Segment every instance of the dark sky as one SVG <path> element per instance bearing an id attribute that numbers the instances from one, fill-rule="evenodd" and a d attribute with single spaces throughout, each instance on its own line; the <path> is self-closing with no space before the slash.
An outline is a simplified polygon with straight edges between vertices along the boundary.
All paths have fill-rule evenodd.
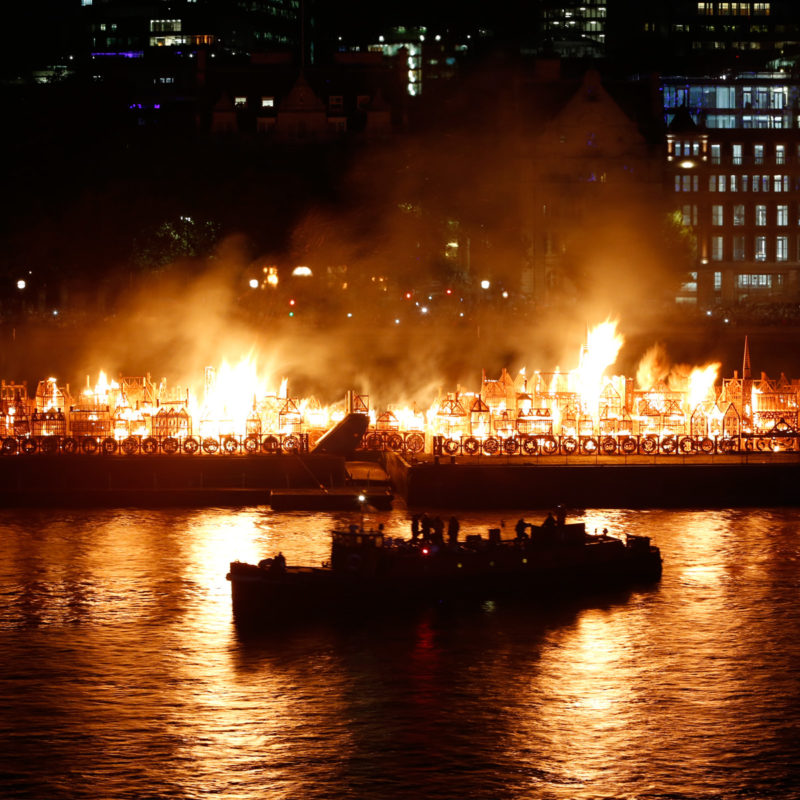
<path id="1" fill-rule="evenodd" d="M 494 4 L 476 0 L 466 0 L 459 2 L 452 0 L 431 0 L 427 3 L 420 0 L 386 0 L 382 2 L 363 0 L 317 0 L 315 14 L 321 26 L 333 29 L 346 28 L 367 32 L 384 28 L 388 25 L 411 25 L 421 24 L 442 29 L 471 30 L 478 25 L 503 26 L 511 19 L 520 20 L 519 6 L 515 3 Z"/>

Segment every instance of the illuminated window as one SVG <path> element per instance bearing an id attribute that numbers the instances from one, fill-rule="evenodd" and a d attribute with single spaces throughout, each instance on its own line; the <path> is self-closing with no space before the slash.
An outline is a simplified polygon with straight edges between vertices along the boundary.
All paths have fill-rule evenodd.
<path id="1" fill-rule="evenodd" d="M 786 156 L 786 150 L 785 145 L 779 144 L 775 146 L 775 163 L 779 165 L 785 164 Z"/>
<path id="2" fill-rule="evenodd" d="M 234 101 L 234 106 L 238 108 L 247 107 L 247 96 L 235 96 Z"/>
<path id="3" fill-rule="evenodd" d="M 766 226 L 767 222 L 767 209 L 766 205 L 755 205 L 755 222 L 756 226 Z"/>
<path id="4" fill-rule="evenodd" d="M 778 236 L 776 239 L 776 255 L 775 257 L 776 261 L 784 261 L 788 260 L 788 236 Z"/>
<path id="5" fill-rule="evenodd" d="M 733 208 L 733 226 L 743 226 L 745 223 L 745 205 L 735 205 Z"/>
<path id="6" fill-rule="evenodd" d="M 769 107 L 772 109 L 783 109 L 787 107 L 788 87 L 779 87 L 775 88 L 770 88 L 770 94 Z"/>
<path id="7" fill-rule="evenodd" d="M 757 236 L 755 239 L 754 258 L 758 261 L 766 261 L 766 236 Z"/>
<path id="8" fill-rule="evenodd" d="M 717 144 L 711 144 L 711 164 L 721 164 L 721 145 Z"/>
<path id="9" fill-rule="evenodd" d="M 713 15 L 713 2 L 698 2 L 697 7 L 697 11 L 698 15 Z"/>
<path id="10" fill-rule="evenodd" d="M 776 208 L 776 222 L 777 226 L 783 227 L 788 225 L 788 205 L 778 205 Z"/>
<path id="11" fill-rule="evenodd" d="M 85 7 L 87 6 L 91 6 L 92 4 L 92 0 L 81 0 L 81 5 Z"/>
<path id="12" fill-rule="evenodd" d="M 770 13 L 770 3 L 761 2 L 757 2 L 753 4 L 753 15 L 761 15 L 768 16 Z"/>
<path id="13" fill-rule="evenodd" d="M 698 210 L 697 205 L 683 205 L 682 210 L 682 224 L 685 226 L 690 226 L 697 225 L 697 220 Z"/>
<path id="14" fill-rule="evenodd" d="M 711 236 L 711 259 L 714 261 L 723 261 L 723 253 L 724 241 L 722 236 Z"/>
<path id="15" fill-rule="evenodd" d="M 740 235 L 733 237 L 733 261 L 745 261 L 745 237 Z"/>
<path id="16" fill-rule="evenodd" d="M 739 186 L 738 175 L 729 175 L 730 191 L 733 192 L 737 192 Z"/>
<path id="17" fill-rule="evenodd" d="M 726 192 L 726 175 L 711 175 L 709 178 L 709 190 L 713 192 L 717 191 L 722 192 Z"/>
<path id="18" fill-rule="evenodd" d="M 754 144 L 754 164 L 764 164 L 764 144 Z"/>
<path id="19" fill-rule="evenodd" d="M 722 226 L 724 223 L 724 213 L 722 205 L 712 205 L 712 226 Z"/>
<path id="20" fill-rule="evenodd" d="M 181 32 L 182 22 L 180 19 L 157 19 L 153 20 L 150 20 L 150 33 L 176 33 Z"/>
<path id="21" fill-rule="evenodd" d="M 738 288 L 759 288 L 768 289 L 772 287 L 772 275 L 766 274 L 741 274 L 737 276 L 737 284 Z"/>
<path id="22" fill-rule="evenodd" d="M 773 178 L 773 190 L 776 192 L 788 191 L 788 176 L 775 175 Z M 784 185 L 787 187 L 784 189 Z"/>
<path id="23" fill-rule="evenodd" d="M 736 108 L 735 86 L 716 87 L 716 107 L 723 109 L 732 109 Z"/>
<path id="24" fill-rule="evenodd" d="M 717 271 L 718 272 L 714 272 L 714 291 L 720 291 L 722 286 L 722 273 Z"/>
<path id="25" fill-rule="evenodd" d="M 274 108 L 274 97 L 270 96 L 261 96 L 261 108 Z"/>
<path id="26" fill-rule="evenodd" d="M 742 144 L 733 144 L 732 149 L 732 163 L 736 165 L 742 165 Z"/>

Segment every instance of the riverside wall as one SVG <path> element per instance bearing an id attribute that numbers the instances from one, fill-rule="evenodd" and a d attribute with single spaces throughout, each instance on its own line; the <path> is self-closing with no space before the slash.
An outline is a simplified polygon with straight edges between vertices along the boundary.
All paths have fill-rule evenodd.
<path id="1" fill-rule="evenodd" d="M 584 463 L 568 464 L 483 462 L 479 463 L 454 463 L 435 460 L 411 464 L 395 454 L 388 454 L 385 467 L 393 481 L 397 495 L 402 496 L 410 508 L 445 508 L 462 509 L 527 508 L 546 509 L 562 503 L 572 508 L 593 507 L 638 508 L 710 508 L 800 505 L 800 461 L 748 463 L 702 463 L 678 462 L 629 464 L 621 463 Z"/>
<path id="2" fill-rule="evenodd" d="M 293 489 L 344 485 L 346 478 L 344 457 L 312 454 L 249 455 L 160 455 L 43 454 L 27 455 L 0 456 L 0 507 L 51 505 L 208 505 L 213 504 L 236 505 L 267 503 L 271 489 Z"/>

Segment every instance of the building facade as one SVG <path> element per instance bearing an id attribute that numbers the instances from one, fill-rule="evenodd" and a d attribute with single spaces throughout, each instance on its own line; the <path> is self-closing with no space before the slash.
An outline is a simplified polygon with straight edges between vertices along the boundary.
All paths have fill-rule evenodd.
<path id="1" fill-rule="evenodd" d="M 621 243 L 628 231 L 636 226 L 637 212 L 651 208 L 657 216 L 661 203 L 661 180 L 659 168 L 650 144 L 637 125 L 623 110 L 604 87 L 596 70 L 589 70 L 577 87 L 573 86 L 568 100 L 555 111 L 527 144 L 520 184 L 524 240 L 529 244 L 521 279 L 521 291 L 539 302 L 549 303 L 559 296 L 575 296 L 586 289 L 578 286 L 576 275 L 591 270 L 613 290 L 615 267 L 634 255 Z"/>
<path id="2" fill-rule="evenodd" d="M 748 74 L 731 80 L 679 79 L 666 80 L 663 87 L 665 119 L 669 124 L 665 143 L 666 189 L 674 198 L 674 209 L 684 227 L 691 230 L 696 242 L 696 268 L 682 298 L 703 308 L 799 302 L 798 272 L 800 264 L 800 86 L 783 75 Z"/>

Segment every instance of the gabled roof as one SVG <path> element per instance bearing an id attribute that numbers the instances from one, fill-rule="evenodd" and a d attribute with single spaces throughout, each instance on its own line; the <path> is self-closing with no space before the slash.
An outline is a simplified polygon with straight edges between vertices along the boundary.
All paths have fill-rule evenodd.
<path id="1" fill-rule="evenodd" d="M 668 126 L 668 133 L 695 133 L 699 130 L 697 125 L 692 118 L 686 106 L 684 105 L 677 110 L 673 119 Z"/>
<path id="2" fill-rule="evenodd" d="M 305 112 L 314 113 L 325 113 L 326 109 L 324 104 L 316 95 L 303 74 L 301 73 L 298 77 L 289 93 L 279 105 L 279 111 L 284 112 L 301 113 Z"/>

